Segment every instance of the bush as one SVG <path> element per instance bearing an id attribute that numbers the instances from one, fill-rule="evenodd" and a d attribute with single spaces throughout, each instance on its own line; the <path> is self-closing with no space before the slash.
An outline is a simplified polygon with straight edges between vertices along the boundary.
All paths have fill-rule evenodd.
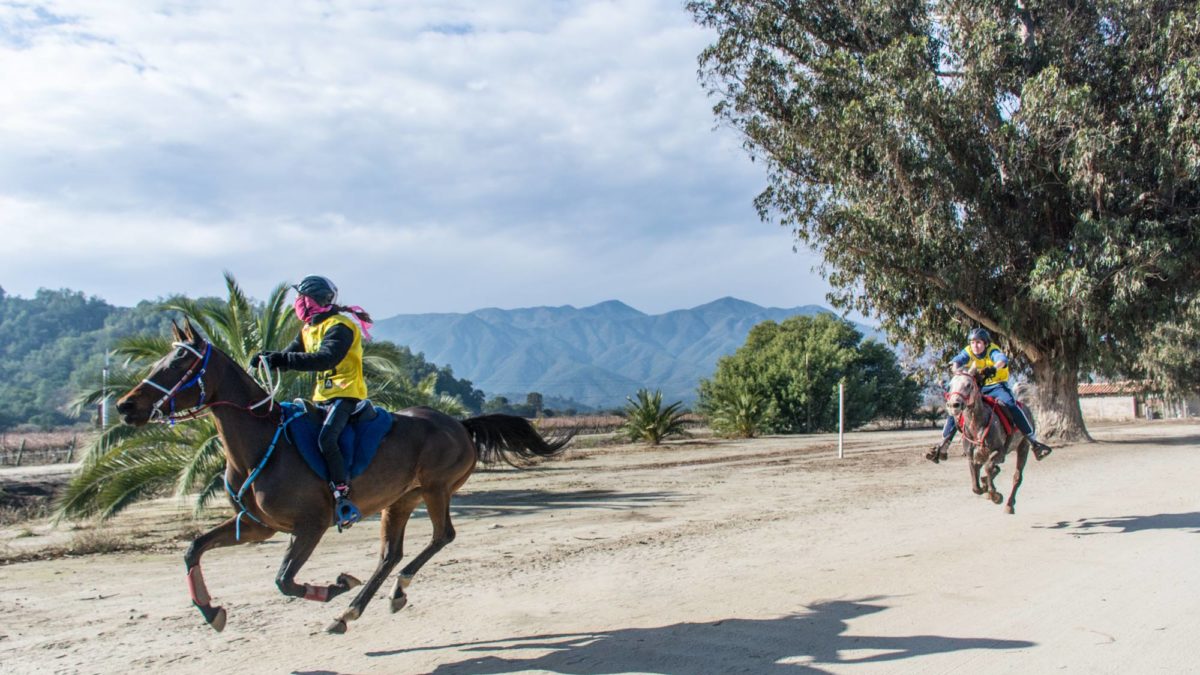
<path id="1" fill-rule="evenodd" d="M 664 438 L 679 435 L 687 435 L 683 422 L 685 411 L 681 410 L 682 402 L 678 401 L 663 408 L 662 391 L 657 389 L 652 395 L 645 389 L 639 389 L 636 394 L 637 400 L 629 398 L 624 413 L 626 419 L 625 428 L 629 438 L 634 441 L 643 440 L 653 445 L 659 445 Z"/>

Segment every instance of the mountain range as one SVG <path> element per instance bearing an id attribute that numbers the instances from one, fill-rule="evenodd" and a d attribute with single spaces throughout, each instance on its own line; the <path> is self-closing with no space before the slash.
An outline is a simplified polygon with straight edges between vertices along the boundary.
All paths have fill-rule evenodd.
<path id="1" fill-rule="evenodd" d="M 815 304 L 788 309 L 768 308 L 730 297 L 695 307 L 651 316 L 614 299 L 584 308 L 567 306 L 509 309 L 486 308 L 467 313 L 402 314 L 377 321 L 372 335 L 412 348 L 433 363 L 450 365 L 456 377 L 468 379 L 490 395 L 504 395 L 521 402 L 528 391 L 569 399 L 597 408 L 619 406 L 640 388 L 661 389 L 666 400 L 695 400 L 700 379 L 712 376 L 718 359 L 740 348 L 754 324 L 831 311 Z M 879 337 L 875 329 L 860 325 L 856 326 L 864 335 Z"/>

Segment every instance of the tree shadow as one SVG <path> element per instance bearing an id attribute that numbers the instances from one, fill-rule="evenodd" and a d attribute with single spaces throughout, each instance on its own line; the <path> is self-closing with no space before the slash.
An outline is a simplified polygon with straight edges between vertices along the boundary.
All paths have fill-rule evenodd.
<path id="1" fill-rule="evenodd" d="M 1059 521 L 1053 525 L 1034 526 L 1041 529 L 1057 529 L 1070 530 L 1077 535 L 1119 534 L 1152 530 L 1177 530 L 1200 534 L 1200 512 L 1188 512 L 1107 518 L 1086 518 L 1073 521 Z"/>
<path id="2" fill-rule="evenodd" d="M 469 652 L 500 652 L 441 665 L 431 672 L 446 675 L 523 672 L 528 670 L 577 675 L 623 672 L 657 673 L 665 675 L 696 675 L 738 672 L 771 673 L 823 673 L 821 665 L 887 662 L 956 651 L 1025 649 L 1037 645 L 1030 641 L 948 637 L 935 635 L 879 636 L 846 634 L 851 619 L 888 609 L 875 596 L 858 600 L 821 602 L 807 607 L 807 611 L 774 619 L 731 619 L 700 623 L 679 623 L 661 627 L 620 629 L 610 631 L 552 634 L 367 653 L 369 657 L 381 659 L 424 651 L 458 649 Z"/>
<path id="3" fill-rule="evenodd" d="M 683 494 L 668 491 L 636 492 L 595 489 L 570 491 L 514 489 L 490 489 L 484 491 L 458 494 L 452 497 L 451 504 L 452 517 L 492 517 L 577 509 L 601 509 L 615 511 L 627 511 L 686 499 Z"/>

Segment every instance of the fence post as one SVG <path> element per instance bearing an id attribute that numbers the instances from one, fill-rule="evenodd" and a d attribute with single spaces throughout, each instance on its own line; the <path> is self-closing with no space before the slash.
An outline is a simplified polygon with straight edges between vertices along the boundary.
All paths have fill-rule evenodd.
<path id="1" fill-rule="evenodd" d="M 22 458 L 26 443 L 26 439 L 23 438 L 21 441 L 17 451 L 15 465 L 20 467 Z"/>
<path id="2" fill-rule="evenodd" d="M 73 434 L 65 459 L 67 463 L 73 462 L 77 446 L 77 434 Z"/>
<path id="3" fill-rule="evenodd" d="M 844 426 L 844 381 L 840 381 L 838 389 L 839 397 L 839 416 L 838 439 L 838 459 L 844 458 L 843 438 Z"/>

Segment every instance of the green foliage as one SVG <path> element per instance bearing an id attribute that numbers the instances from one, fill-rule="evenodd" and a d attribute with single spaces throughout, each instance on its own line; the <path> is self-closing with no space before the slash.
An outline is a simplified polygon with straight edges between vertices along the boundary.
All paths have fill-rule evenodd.
<path id="1" fill-rule="evenodd" d="M 756 390 L 750 382 L 729 382 L 727 386 L 712 387 L 701 408 L 708 418 L 710 427 L 717 433 L 740 438 L 752 438 L 760 434 L 774 420 L 774 409 L 770 397 L 764 393 Z"/>
<path id="2" fill-rule="evenodd" d="M 136 428 L 112 425 L 85 452 L 82 471 L 70 482 L 58 506 L 58 517 L 110 517 L 139 499 L 171 491 L 177 495 L 196 494 L 195 507 L 198 512 L 222 492 L 225 461 L 222 444 L 210 417 L 169 426 L 151 425 Z M 250 301 L 232 276 L 226 274 L 227 299 L 177 297 L 159 304 L 160 312 L 189 319 L 218 348 L 240 363 L 247 363 L 255 352 L 283 350 L 299 333 L 300 325 L 286 300 L 289 285 L 279 284 L 262 306 Z M 372 341 L 364 343 L 364 371 L 374 403 L 392 409 L 421 405 L 437 408 L 453 415 L 464 415 L 468 410 L 459 399 L 436 391 L 441 370 L 431 368 L 418 380 L 410 366 L 425 363 L 413 357 L 410 351 L 386 342 Z M 145 377 L 156 361 L 171 350 L 171 339 L 159 333 L 134 335 L 118 340 L 112 350 L 125 364 L 110 371 L 108 392 L 127 392 Z M 313 388 L 313 374 L 286 370 L 279 375 L 278 399 L 309 398 Z M 106 391 L 94 380 L 77 398 L 77 405 L 82 408 L 99 402 Z"/>
<path id="3" fill-rule="evenodd" d="M 790 318 L 780 323 L 767 321 L 752 328 L 745 344 L 732 355 L 720 359 L 712 380 L 701 380 L 699 409 L 708 416 L 715 429 L 746 436 L 761 432 L 803 433 L 836 430 L 838 426 L 838 382 L 845 382 L 845 422 L 850 429 L 881 417 L 904 419 L 912 416 L 919 406 L 921 385 L 903 374 L 892 351 L 872 340 L 862 343 L 862 336 L 851 323 L 828 314 Z"/>
<path id="4" fill-rule="evenodd" d="M 626 432 L 631 441 L 643 440 L 652 445 L 656 445 L 669 436 L 686 435 L 682 419 L 686 412 L 681 410 L 682 402 L 676 402 L 664 407 L 661 389 L 651 394 L 645 389 L 639 389 L 636 394 L 636 400 L 627 397 L 628 402 L 624 410 Z"/>
<path id="5" fill-rule="evenodd" d="M 87 298 L 79 291 L 41 289 L 31 300 L 0 293 L 0 381 L 5 384 L 0 390 L 0 429 L 26 423 L 45 428 L 73 423 L 79 419 L 78 411 L 72 411 L 69 405 L 72 390 L 89 372 L 99 376 L 104 368 L 104 351 L 120 337 L 162 326 L 164 319 L 152 312 L 148 302 L 131 309 L 114 307 L 95 297 Z"/>
<path id="6" fill-rule="evenodd" d="M 967 327 L 987 326 L 1021 367 L 1031 368 L 1052 427 L 1062 436 L 1086 435 L 1074 387 L 1080 370 L 1137 375 L 1164 356 L 1154 345 L 1160 326 L 1177 326 L 1200 292 L 1200 237 L 1195 236 L 1200 202 L 1200 16 L 1194 3 L 1094 0 L 1066 3 L 965 2 L 893 0 L 854 3 L 694 0 L 686 4 L 701 25 L 717 32 L 717 41 L 701 54 L 701 70 L 719 118 L 743 133 L 747 150 L 768 168 L 767 186 L 755 201 L 761 216 L 793 229 L 797 239 L 822 253 L 835 305 L 879 317 L 890 335 L 907 343 L 914 353 L 961 347 Z"/>

